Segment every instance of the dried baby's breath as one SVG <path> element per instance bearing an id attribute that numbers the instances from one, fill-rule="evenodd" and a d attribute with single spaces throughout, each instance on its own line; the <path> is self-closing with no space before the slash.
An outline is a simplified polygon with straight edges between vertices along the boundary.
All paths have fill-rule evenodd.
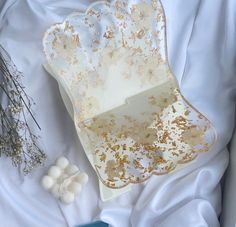
<path id="1" fill-rule="evenodd" d="M 28 115 L 31 117 L 40 130 L 40 127 L 34 117 L 31 109 L 33 101 L 25 92 L 24 88 L 21 83 L 22 73 L 18 71 L 15 65 L 12 61 L 10 57 L 3 47 L 0 45 L 0 118 L 0 156 L 4 155 L 11 158 L 12 162 L 14 166 L 19 167 L 24 174 L 28 174 L 31 170 L 40 165 L 43 164 L 46 158 L 46 154 L 40 148 L 37 143 L 38 137 L 33 133 L 28 124 L 27 119 Z"/>

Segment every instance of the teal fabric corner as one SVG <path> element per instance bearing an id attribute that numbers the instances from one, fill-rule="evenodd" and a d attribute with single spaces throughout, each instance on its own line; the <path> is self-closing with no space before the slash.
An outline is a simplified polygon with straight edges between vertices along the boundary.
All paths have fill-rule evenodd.
<path id="1" fill-rule="evenodd" d="M 97 221 L 97 222 L 90 223 L 88 224 L 75 226 L 78 227 L 109 227 L 109 225 L 108 224 L 101 221 Z"/>

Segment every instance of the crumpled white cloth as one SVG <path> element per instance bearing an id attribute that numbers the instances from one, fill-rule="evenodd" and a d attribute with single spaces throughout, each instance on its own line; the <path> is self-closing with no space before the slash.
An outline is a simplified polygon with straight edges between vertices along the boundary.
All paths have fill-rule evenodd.
<path id="1" fill-rule="evenodd" d="M 24 84 L 29 95 L 33 97 L 37 105 L 34 108 L 37 120 L 43 129 L 39 132 L 42 137 L 40 144 L 46 151 L 49 156 L 45 166 L 24 178 L 11 166 L 11 162 L 5 158 L 0 158 L 0 212 L 1 226 L 16 227 L 20 226 L 49 227 L 53 226 L 62 227 L 86 223 L 100 219 L 115 227 L 150 227 L 154 226 L 163 227 L 219 227 L 218 217 L 221 211 L 221 192 L 220 181 L 228 163 L 228 153 L 226 146 L 232 135 L 234 124 L 234 118 L 236 83 L 234 67 L 235 53 L 234 41 L 235 37 L 235 18 L 236 2 L 232 0 L 162 0 L 167 19 L 168 50 L 170 65 L 180 84 L 181 91 L 192 104 L 212 121 L 217 131 L 218 137 L 216 144 L 209 152 L 198 156 L 196 161 L 185 167 L 168 175 L 158 177 L 154 176 L 145 183 L 133 186 L 132 191 L 123 195 L 113 201 L 101 202 L 99 195 L 98 181 L 94 172 L 87 159 L 77 138 L 73 124 L 62 102 L 56 81 L 45 72 L 42 66 L 43 61 L 42 38 L 45 31 L 51 24 L 61 22 L 70 13 L 76 11 L 84 11 L 92 1 L 82 0 L 0 0 L 0 42 L 11 55 L 13 60 L 17 66 L 24 74 Z M 80 169 L 87 172 L 91 179 L 73 204 L 68 206 L 62 204 L 56 200 L 40 186 L 40 180 L 54 160 L 61 155 L 65 155 L 73 162 L 79 165 Z M 32 128 L 37 128 L 29 116 L 29 122 Z"/>
<path id="2" fill-rule="evenodd" d="M 235 213 L 236 209 L 236 189 L 235 191 L 236 183 L 236 130 L 231 141 L 230 150 L 230 160 L 229 165 L 227 171 L 225 175 L 224 182 L 223 201 L 223 209 L 221 215 L 221 226 L 224 227 L 228 227 L 232 226 L 234 227 L 236 224 L 236 217 Z"/>

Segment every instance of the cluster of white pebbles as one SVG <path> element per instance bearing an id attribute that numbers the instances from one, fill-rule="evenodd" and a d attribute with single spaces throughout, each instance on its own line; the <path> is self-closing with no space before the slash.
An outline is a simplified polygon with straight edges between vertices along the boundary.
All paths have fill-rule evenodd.
<path id="1" fill-rule="evenodd" d="M 68 159 L 64 157 L 59 157 L 61 158 L 58 158 L 55 165 L 51 166 L 47 174 L 48 175 L 43 176 L 41 183 L 43 187 L 43 188 L 51 192 L 51 193 L 54 197 L 59 199 L 63 202 L 67 204 L 71 203 L 75 200 L 75 196 L 81 191 L 82 187 L 83 186 L 87 183 L 88 179 L 88 175 L 84 172 L 80 172 L 78 167 L 76 165 L 70 164 L 69 160 Z"/>

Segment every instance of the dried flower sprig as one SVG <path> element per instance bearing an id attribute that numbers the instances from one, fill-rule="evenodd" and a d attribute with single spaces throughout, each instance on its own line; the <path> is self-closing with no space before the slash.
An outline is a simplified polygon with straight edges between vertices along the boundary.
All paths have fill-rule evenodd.
<path id="1" fill-rule="evenodd" d="M 38 137 L 31 130 L 26 118 L 28 113 L 40 130 L 40 127 L 33 115 L 31 108 L 32 104 L 34 104 L 32 100 L 26 93 L 22 84 L 21 79 L 24 75 L 18 71 L 15 65 L 12 61 L 9 55 L 4 48 L 0 44 L 0 115 L 0 156 L 3 154 L 11 158 L 13 165 L 20 168 L 20 169 L 24 174 L 28 174 L 30 172 L 36 167 L 44 163 L 46 155 L 39 147 L 37 143 Z"/>

